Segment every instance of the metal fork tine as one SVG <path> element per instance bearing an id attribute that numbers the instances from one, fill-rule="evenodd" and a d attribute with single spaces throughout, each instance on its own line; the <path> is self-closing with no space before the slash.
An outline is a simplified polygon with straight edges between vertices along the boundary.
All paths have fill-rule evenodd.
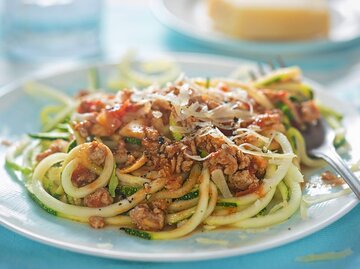
<path id="1" fill-rule="evenodd" d="M 284 61 L 280 55 L 279 54 L 276 58 L 277 62 L 281 68 L 287 67 L 286 66 L 286 65 Z"/>
<path id="2" fill-rule="evenodd" d="M 272 59 L 268 60 L 265 64 L 261 62 L 258 62 L 257 65 L 257 71 L 258 75 L 263 76 L 272 71 L 275 71 L 278 67 L 282 68 L 286 67 L 286 66 L 281 56 L 279 54 L 274 60 Z M 249 70 L 248 73 L 252 80 L 256 80 L 258 77 L 255 71 L 253 70 Z"/>
<path id="3" fill-rule="evenodd" d="M 252 70 L 248 70 L 248 73 L 252 80 L 254 81 L 258 78 L 257 77 L 254 71 Z"/>
<path id="4" fill-rule="evenodd" d="M 266 72 L 262 63 L 258 62 L 257 65 L 258 65 L 258 69 L 261 76 L 262 74 L 262 76 L 266 75 Z"/>
<path id="5" fill-rule="evenodd" d="M 271 60 L 268 60 L 267 64 L 268 64 L 271 70 L 275 70 L 275 66 L 273 62 L 273 60 L 269 59 Z"/>

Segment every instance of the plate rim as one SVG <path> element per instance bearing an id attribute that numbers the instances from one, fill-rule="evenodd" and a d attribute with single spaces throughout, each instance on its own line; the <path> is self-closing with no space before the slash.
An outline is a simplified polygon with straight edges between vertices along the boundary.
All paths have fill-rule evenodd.
<path id="1" fill-rule="evenodd" d="M 127 252 L 122 250 L 96 249 L 92 247 L 86 247 L 61 241 L 57 239 L 46 238 L 45 236 L 36 234 L 8 221 L 0 215 L 0 224 L 3 226 L 16 233 L 43 244 L 83 254 L 108 258 L 137 261 L 162 262 L 171 262 L 175 261 L 179 262 L 215 259 L 261 252 L 271 248 L 279 247 L 310 235 L 330 225 L 341 218 L 352 210 L 358 203 L 359 203 L 355 198 L 342 207 L 340 212 L 328 218 L 317 223 L 317 225 L 304 231 L 302 230 L 285 238 L 276 238 L 262 243 L 260 247 L 258 245 L 250 246 L 244 249 L 240 248 L 208 250 L 198 253 L 196 252 L 188 254 L 184 257 L 181 253 L 160 254 L 156 253 L 141 254 L 141 256 L 134 252 Z M 86 69 L 92 66 L 103 66 L 116 65 L 118 62 L 105 60 L 91 63 L 72 63 L 52 68 L 49 68 L 32 73 L 2 87 L 0 87 L 0 98 L 6 98 L 6 95 L 16 90 L 25 82 L 29 80 L 45 79 L 54 76 L 70 72 Z M 234 66 L 243 63 L 255 63 L 249 60 L 208 54 L 192 53 L 163 53 L 183 62 L 194 62 L 198 63 L 203 62 L 205 63 L 218 61 L 220 65 Z M 320 84 L 311 80 L 307 80 L 313 85 L 317 87 L 319 92 L 325 92 L 324 87 Z M 338 99 L 329 93 L 325 94 Z"/>
<path id="2" fill-rule="evenodd" d="M 210 36 L 205 31 L 196 30 L 196 28 L 188 27 L 186 23 L 171 12 L 164 3 L 173 0 L 150 0 L 150 7 L 152 12 L 159 22 L 171 30 L 201 42 L 211 47 L 224 51 L 228 51 L 239 54 L 242 53 L 258 54 L 263 55 L 269 53 L 277 53 L 293 55 L 302 55 L 310 53 L 319 52 L 324 50 L 329 51 L 354 44 L 358 43 L 360 40 L 360 33 L 355 37 L 342 40 L 334 41 L 324 39 L 292 42 L 266 42 L 268 43 L 237 39 L 232 37 L 227 36 L 218 32 L 213 32 L 215 33 L 214 37 Z M 185 2 L 185 0 L 176 0 L 181 2 Z M 202 0 L 194 0 L 197 2 Z M 225 46 L 225 48 L 220 46 Z"/>

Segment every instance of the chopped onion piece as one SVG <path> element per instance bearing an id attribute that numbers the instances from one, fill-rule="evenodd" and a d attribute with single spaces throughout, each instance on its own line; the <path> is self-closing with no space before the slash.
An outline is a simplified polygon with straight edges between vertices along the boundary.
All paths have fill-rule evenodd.
<path id="1" fill-rule="evenodd" d="M 215 169 L 211 174 L 211 178 L 212 180 L 216 185 L 222 194 L 224 198 L 229 198 L 233 197 L 232 193 L 230 191 L 228 186 L 224 175 L 222 170 L 220 169 Z"/>
<path id="2" fill-rule="evenodd" d="M 297 156 L 291 153 L 287 153 L 279 154 L 281 153 L 276 153 L 269 151 L 265 153 L 259 148 L 249 143 L 244 143 L 237 147 L 243 152 L 243 153 L 252 155 L 270 158 L 288 158 L 292 159 L 293 158 Z M 245 147 L 249 147 L 250 148 L 254 151 L 246 149 Z"/>

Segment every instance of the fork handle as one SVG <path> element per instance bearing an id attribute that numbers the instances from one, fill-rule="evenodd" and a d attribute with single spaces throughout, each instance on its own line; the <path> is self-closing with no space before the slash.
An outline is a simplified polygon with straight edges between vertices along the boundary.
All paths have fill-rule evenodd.
<path id="1" fill-rule="evenodd" d="M 313 153 L 314 157 L 318 157 L 323 159 L 328 163 L 336 170 L 349 186 L 356 196 L 360 199 L 360 181 L 355 175 L 349 168 L 345 162 L 339 155 L 333 147 L 330 147 L 326 150 L 318 151 Z"/>

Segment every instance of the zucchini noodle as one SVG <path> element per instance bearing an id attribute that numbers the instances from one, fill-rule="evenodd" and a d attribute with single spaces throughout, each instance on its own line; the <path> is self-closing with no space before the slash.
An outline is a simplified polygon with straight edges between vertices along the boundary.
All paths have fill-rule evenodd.
<path id="1" fill-rule="evenodd" d="M 128 167 L 120 169 L 119 168 L 119 173 L 121 173 L 125 174 L 130 173 L 140 168 L 146 163 L 147 159 L 144 153 L 136 162 Z"/>
<path id="2" fill-rule="evenodd" d="M 48 123 L 51 119 L 50 115 L 57 113 L 63 109 L 63 106 L 61 105 L 59 106 L 48 106 L 44 107 L 40 113 L 40 118 L 42 125 L 44 125 Z"/>
<path id="3" fill-rule="evenodd" d="M 187 209 L 194 206 L 198 204 L 198 198 L 194 198 L 194 199 L 182 201 L 176 201 L 169 205 L 168 210 L 170 212 L 176 212 Z"/>
<path id="4" fill-rule="evenodd" d="M 52 129 L 58 124 L 65 120 L 65 118 L 69 116 L 70 114 L 74 109 L 74 105 L 71 104 L 66 106 L 55 115 L 53 119 L 44 124 L 42 129 L 45 131 L 48 131 Z"/>
<path id="5" fill-rule="evenodd" d="M 195 165 L 192 169 L 192 170 L 188 179 L 183 185 L 182 187 L 174 191 L 168 190 L 164 190 L 157 193 L 152 196 L 152 199 L 159 199 L 174 198 L 178 198 L 182 196 L 191 191 L 191 190 L 194 186 L 196 183 L 201 171 L 199 166 Z"/>
<path id="6" fill-rule="evenodd" d="M 170 214 L 167 215 L 167 223 L 172 224 L 174 224 L 188 218 L 194 214 L 196 210 L 196 206 L 189 208 L 182 211 Z M 216 206 L 218 196 L 218 192 L 216 187 L 211 181 L 210 186 L 210 198 L 207 210 L 203 218 L 203 220 L 210 216 L 214 210 Z"/>
<path id="7" fill-rule="evenodd" d="M 206 224 L 211 225 L 217 225 L 217 226 L 230 224 L 253 216 L 257 214 L 263 209 L 266 207 L 273 197 L 274 193 L 275 193 L 275 189 L 271 189 L 264 197 L 258 199 L 254 204 L 243 210 L 239 212 L 225 216 L 212 216 L 208 217 L 205 221 Z"/>
<path id="8" fill-rule="evenodd" d="M 29 166 L 28 157 L 27 155 L 24 159 L 24 166 L 22 166 L 16 162 L 16 157 L 28 147 L 30 142 L 28 139 L 23 139 L 16 144 L 11 147 L 7 152 L 5 156 L 5 162 L 6 166 L 15 171 L 19 171 L 24 174 L 27 175 L 31 173 L 31 169 Z"/>
<path id="9" fill-rule="evenodd" d="M 282 222 L 286 220 L 295 213 L 295 211 L 299 208 L 301 200 L 301 188 L 299 183 L 292 181 L 293 180 L 285 176 L 285 182 L 288 186 L 290 190 L 290 199 L 287 204 L 287 205 L 280 209 L 275 212 L 275 213 L 264 216 L 260 216 L 253 218 L 243 220 L 236 223 L 231 226 L 241 228 L 258 228 L 271 226 L 278 223 Z"/>
<path id="10" fill-rule="evenodd" d="M 215 87 L 220 83 L 225 82 L 228 86 L 236 88 L 239 88 L 246 91 L 249 95 L 251 97 L 257 102 L 267 109 L 269 109 L 273 108 L 273 105 L 263 93 L 257 90 L 256 89 L 256 88 L 249 84 L 234 80 L 226 78 L 220 78 L 218 79 L 212 79 L 210 85 L 214 87 Z M 197 83 L 201 85 L 205 85 L 204 83 L 206 82 L 202 81 L 201 82 L 197 80 L 197 81 L 194 82 Z"/>
<path id="11" fill-rule="evenodd" d="M 204 220 L 210 216 L 215 209 L 217 202 L 218 196 L 218 192 L 216 187 L 214 183 L 210 182 L 210 199 L 204 216 L 203 219 Z"/>
<path id="12" fill-rule="evenodd" d="M 122 174 L 117 168 L 116 173 L 117 177 L 121 184 L 124 185 L 142 187 L 145 183 L 149 183 L 151 181 L 149 180 L 141 177 L 135 176 L 128 174 Z"/>
<path id="13" fill-rule="evenodd" d="M 109 217 L 105 218 L 105 222 L 106 224 L 121 227 L 133 227 L 134 225 L 129 216 L 116 216 L 114 217 Z"/>
<path id="14" fill-rule="evenodd" d="M 203 219 L 206 215 L 206 211 L 208 206 L 209 191 L 210 185 L 210 176 L 208 168 L 204 168 L 200 176 L 199 197 L 199 201 L 197 205 L 194 213 L 190 219 L 186 223 L 179 227 L 175 229 L 170 231 L 154 232 L 148 232 L 152 240 L 153 239 L 163 240 L 166 239 L 173 239 L 181 237 L 190 233 L 201 223 Z"/>
<path id="15" fill-rule="evenodd" d="M 195 213 L 196 209 L 196 207 L 190 207 L 192 208 L 185 209 L 185 210 L 170 214 L 167 215 L 166 220 L 168 224 L 175 224 L 181 221 L 190 217 Z"/>
<path id="16" fill-rule="evenodd" d="M 36 179 L 40 177 L 33 176 L 33 180 L 32 189 L 35 196 L 44 204 L 51 209 L 55 211 L 57 215 L 67 218 L 71 219 L 84 218 L 88 218 L 92 216 L 108 217 L 112 217 L 118 215 L 127 211 L 136 206 L 136 204 L 144 200 L 148 194 L 154 193 L 163 188 L 165 184 L 165 179 L 161 178 L 154 181 L 150 183 L 148 187 L 149 191 L 142 189 L 137 192 L 129 197 L 109 206 L 98 208 L 93 208 L 77 206 L 72 205 L 64 203 L 56 199 L 45 191 L 42 185 L 40 180 Z"/>
<path id="17" fill-rule="evenodd" d="M 33 200 L 48 213 L 71 220 L 89 224 L 93 228 L 98 229 L 108 226 L 115 226 L 129 234 L 146 239 L 165 240 L 181 238 L 199 229 L 205 231 L 220 228 L 234 228 L 241 229 L 269 227 L 287 220 L 299 210 L 302 216 L 306 217 L 306 208 L 312 204 L 336 198 L 350 193 L 349 188 L 319 196 L 302 195 L 301 185 L 305 180 L 300 169 L 302 164 L 311 167 L 323 167 L 325 162 L 311 159 L 307 154 L 304 138 L 296 127 L 306 128 L 317 121 L 321 112 L 338 132 L 333 145 L 340 147 L 346 142 L 344 129 L 341 124 L 342 115 L 324 107 L 318 107 L 314 100 L 312 89 L 301 81 L 301 71 L 296 67 L 282 69 L 250 82 L 226 78 L 189 78 L 183 74 L 172 82 L 179 70 L 177 66 L 170 62 L 159 61 L 152 63 L 133 62 L 133 55 L 128 54 L 119 65 L 117 76 L 110 84 L 117 87 L 123 84 L 124 88 L 110 93 L 99 90 L 101 72 L 96 69 L 89 70 L 89 88 L 73 97 L 51 87 L 35 82 L 27 83 L 23 90 L 35 97 L 45 97 L 58 103 L 44 107 L 40 114 L 42 130 L 15 144 L 6 155 L 6 167 L 22 175 L 24 184 Z"/>
<path id="18" fill-rule="evenodd" d="M 273 174 L 271 173 L 270 177 L 264 177 L 263 182 L 261 193 L 268 193 L 272 189 L 274 190 L 279 183 L 285 176 L 288 171 L 291 164 L 291 159 L 285 159 L 277 168 Z M 238 205 L 245 205 L 253 202 L 257 200 L 261 195 L 257 193 L 252 193 L 236 198 L 220 199 L 220 202 L 226 202 L 235 203 Z M 282 147 L 284 154 L 292 154 L 292 149 L 290 144 L 284 135 L 280 133 L 276 134 L 275 139 Z"/>
<path id="19" fill-rule="evenodd" d="M 315 159 L 310 158 L 306 152 L 306 148 L 304 139 L 300 132 L 297 129 L 293 128 L 289 128 L 286 135 L 290 138 L 292 137 L 295 139 L 296 143 L 296 148 L 298 153 L 298 157 L 302 163 L 310 167 L 319 167 L 324 166 L 324 162 L 323 160 Z"/>
<path id="20" fill-rule="evenodd" d="M 28 83 L 24 85 L 24 91 L 29 94 L 32 95 L 44 97 L 47 97 L 56 101 L 58 101 L 64 104 L 69 105 L 74 103 L 73 99 L 61 92 L 61 91 L 46 85 L 36 82 L 28 82 Z"/>
<path id="21" fill-rule="evenodd" d="M 104 170 L 98 178 L 93 182 L 83 187 L 78 188 L 73 185 L 71 181 L 71 176 L 74 171 L 80 162 L 77 160 L 73 160 L 68 163 L 64 168 L 61 176 L 62 184 L 65 192 L 69 195 L 75 198 L 82 198 L 91 193 L 98 188 L 106 186 L 108 184 L 112 171 L 113 162 L 112 157 L 109 157 L 105 164 Z"/>

